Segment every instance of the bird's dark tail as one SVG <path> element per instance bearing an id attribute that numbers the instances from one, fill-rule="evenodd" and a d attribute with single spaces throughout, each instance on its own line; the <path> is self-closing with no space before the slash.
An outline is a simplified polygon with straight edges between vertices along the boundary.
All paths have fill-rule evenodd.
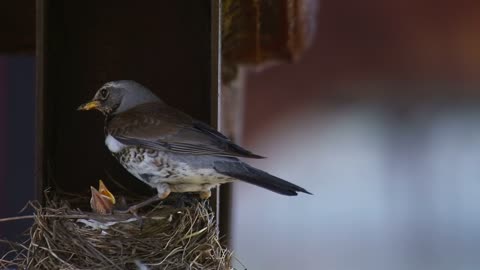
<path id="1" fill-rule="evenodd" d="M 265 172 L 248 165 L 248 164 L 238 161 L 216 161 L 214 164 L 214 168 L 218 173 L 226 175 L 246 182 L 255 185 L 262 187 L 277 193 L 289 196 L 293 196 L 297 195 L 297 192 L 301 192 L 309 194 L 313 194 L 303 188 L 294 184 L 269 174 Z"/>

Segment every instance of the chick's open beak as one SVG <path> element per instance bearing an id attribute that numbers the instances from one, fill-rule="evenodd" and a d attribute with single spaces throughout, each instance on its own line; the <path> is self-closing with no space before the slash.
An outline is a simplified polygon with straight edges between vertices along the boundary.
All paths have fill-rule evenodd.
<path id="1" fill-rule="evenodd" d="M 83 104 L 76 109 L 78 110 L 88 110 L 95 109 L 99 107 L 100 107 L 100 102 L 95 100 L 88 102 L 84 104 Z"/>
<path id="2" fill-rule="evenodd" d="M 102 194 L 102 195 L 107 197 L 114 205 L 116 202 L 114 195 L 109 191 L 105 185 L 102 180 L 99 180 L 99 187 L 98 192 Z"/>
<path id="3" fill-rule="evenodd" d="M 99 180 L 99 190 L 98 190 L 93 187 L 91 187 L 91 196 L 90 205 L 93 211 L 100 214 L 108 214 L 113 212 L 113 210 L 115 203 L 116 203 L 115 198 L 112 193 L 108 190 L 101 180 Z"/>

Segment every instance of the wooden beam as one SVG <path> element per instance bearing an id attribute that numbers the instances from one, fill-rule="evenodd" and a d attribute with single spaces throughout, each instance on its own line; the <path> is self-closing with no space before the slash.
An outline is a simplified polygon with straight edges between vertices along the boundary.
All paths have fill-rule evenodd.
<path id="1" fill-rule="evenodd" d="M 14 1 L 0 1 L 0 11 L 2 11 L 0 17 L 0 30 L 1 36 L 0 49 L 0 53 L 4 54 L 19 53 L 34 53 L 35 47 L 35 1 L 31 0 L 18 0 Z"/>
<path id="2" fill-rule="evenodd" d="M 211 0 L 211 53 L 212 51 L 211 60 L 212 58 L 211 67 L 211 122 L 217 129 L 221 130 L 221 119 L 222 115 L 220 102 L 222 93 L 221 84 L 222 77 L 221 76 L 222 61 L 221 52 L 222 45 L 221 41 L 221 0 Z M 223 230 L 221 230 L 221 221 L 220 211 L 221 207 L 220 201 L 221 187 L 217 187 L 212 195 L 211 202 L 215 210 L 217 223 L 220 227 L 220 234 L 224 234 Z"/>

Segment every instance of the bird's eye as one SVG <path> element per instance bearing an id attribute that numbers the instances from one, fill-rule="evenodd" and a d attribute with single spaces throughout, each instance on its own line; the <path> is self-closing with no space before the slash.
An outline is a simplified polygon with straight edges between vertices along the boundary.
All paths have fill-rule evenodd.
<path id="1" fill-rule="evenodd" d="M 107 89 L 101 89 L 100 92 L 100 98 L 103 100 L 107 99 L 109 93 Z"/>

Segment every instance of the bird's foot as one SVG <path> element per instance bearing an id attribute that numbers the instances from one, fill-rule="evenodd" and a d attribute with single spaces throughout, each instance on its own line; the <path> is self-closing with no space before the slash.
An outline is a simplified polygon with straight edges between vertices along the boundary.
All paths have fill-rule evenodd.
<path id="1" fill-rule="evenodd" d="M 157 186 L 158 197 L 160 200 L 164 200 L 165 199 L 170 195 L 171 191 L 169 184 L 165 183 L 163 183 Z"/>
<path id="2" fill-rule="evenodd" d="M 132 206 L 126 209 L 122 210 L 114 210 L 114 214 L 131 214 L 135 216 L 138 216 L 138 210 L 139 208 L 134 206 L 137 206 L 135 205 L 133 206 Z"/>
<path id="3" fill-rule="evenodd" d="M 154 196 L 146 200 L 134 205 L 130 206 L 128 209 L 124 210 L 116 210 L 115 213 L 122 214 L 126 214 L 130 213 L 135 216 L 138 216 L 138 210 L 141 208 L 151 204 L 162 199 L 157 195 Z"/>
<path id="4" fill-rule="evenodd" d="M 136 217 L 139 222 L 139 229 L 142 230 L 143 228 L 144 223 L 144 219 L 140 216 L 138 214 L 138 210 L 145 205 L 142 204 L 146 202 L 143 202 L 132 206 L 125 210 L 118 210 L 113 213 L 123 214 L 127 214 L 129 213 Z"/>

